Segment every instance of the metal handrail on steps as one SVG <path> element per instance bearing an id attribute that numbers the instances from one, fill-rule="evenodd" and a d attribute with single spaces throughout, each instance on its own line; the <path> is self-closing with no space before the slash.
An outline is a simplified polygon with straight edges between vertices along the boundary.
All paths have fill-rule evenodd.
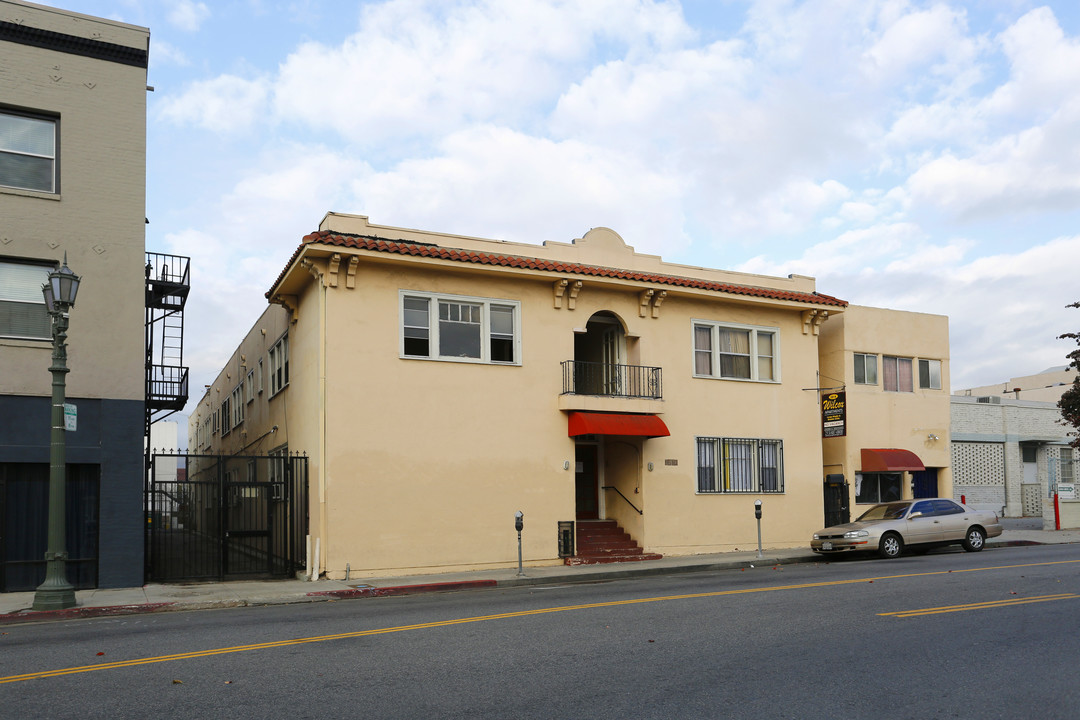
<path id="1" fill-rule="evenodd" d="M 629 504 L 639 515 L 643 515 L 643 511 L 637 508 L 617 487 L 611 486 L 602 486 L 601 490 L 602 489 L 607 490 L 613 490 Z"/>

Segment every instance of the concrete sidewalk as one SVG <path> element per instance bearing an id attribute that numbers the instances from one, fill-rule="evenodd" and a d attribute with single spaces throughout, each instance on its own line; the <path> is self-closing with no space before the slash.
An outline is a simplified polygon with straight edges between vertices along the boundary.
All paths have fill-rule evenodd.
<path id="1" fill-rule="evenodd" d="M 483 588 L 591 582 L 643 576 L 828 561 L 804 548 L 764 550 L 762 558 L 758 558 L 756 550 L 665 558 L 658 560 L 598 565 L 525 567 L 525 577 L 519 577 L 515 568 L 341 581 L 270 580 L 190 584 L 152 584 L 134 588 L 84 590 L 76 592 L 77 606 L 66 610 L 34 612 L 32 608 L 34 592 L 0 594 L 0 625 L 138 613 L 298 603 Z M 1002 535 L 987 541 L 988 549 L 1002 546 L 1080 543 L 1080 530 L 1050 531 L 1031 529 L 1030 523 L 1008 522 Z"/>

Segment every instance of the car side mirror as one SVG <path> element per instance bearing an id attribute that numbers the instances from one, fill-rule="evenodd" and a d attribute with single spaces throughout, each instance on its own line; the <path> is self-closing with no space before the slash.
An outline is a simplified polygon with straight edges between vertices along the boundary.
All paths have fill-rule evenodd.
<path id="1" fill-rule="evenodd" d="M 924 516 L 924 512 L 920 512 L 916 511 L 918 512 L 913 512 L 909 514 L 908 519 L 913 519 Z"/>

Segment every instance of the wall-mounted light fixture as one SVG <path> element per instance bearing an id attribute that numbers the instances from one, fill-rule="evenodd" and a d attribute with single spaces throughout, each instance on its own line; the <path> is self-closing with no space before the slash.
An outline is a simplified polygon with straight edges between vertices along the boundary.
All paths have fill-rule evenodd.
<path id="1" fill-rule="evenodd" d="M 927 437 L 928 440 L 935 441 L 939 440 L 939 438 L 936 434 L 932 433 L 929 433 Z"/>

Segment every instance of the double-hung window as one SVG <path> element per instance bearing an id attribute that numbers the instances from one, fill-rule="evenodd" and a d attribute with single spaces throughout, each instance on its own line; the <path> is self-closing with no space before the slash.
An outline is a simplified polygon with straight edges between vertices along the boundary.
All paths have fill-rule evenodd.
<path id="1" fill-rule="evenodd" d="M 221 404 L 220 408 L 221 424 L 221 435 L 224 436 L 230 432 L 232 428 L 232 418 L 231 413 L 230 398 L 226 398 Z"/>
<path id="2" fill-rule="evenodd" d="M 42 289 L 53 266 L 42 263 L 37 264 L 0 260 L 0 336 L 13 338 L 36 339 L 51 339 L 51 327 L 44 300 Z"/>
<path id="3" fill-rule="evenodd" d="M 243 398 L 244 389 L 242 383 L 234 389 L 231 395 L 231 406 L 233 415 L 231 424 L 234 428 L 240 425 L 244 421 L 245 409 Z"/>
<path id="4" fill-rule="evenodd" d="M 777 328 L 722 324 L 710 321 L 694 320 L 693 325 L 694 359 L 694 376 L 705 377 L 762 381 L 779 381 L 779 336 Z"/>
<path id="5" fill-rule="evenodd" d="M 893 392 L 913 392 L 912 359 L 899 357 L 882 356 L 882 366 L 883 390 Z"/>
<path id="6" fill-rule="evenodd" d="M 919 388 L 941 390 L 941 360 L 918 359 L 919 377 Z"/>
<path id="7" fill-rule="evenodd" d="M 56 170 L 56 138 L 57 120 L 3 111 L 0 115 L 0 186 L 50 193 L 57 193 Z"/>
<path id="8" fill-rule="evenodd" d="M 516 301 L 444 295 L 407 291 L 401 291 L 401 341 L 400 352 L 402 357 L 499 364 L 520 364 L 520 303 Z"/>
<path id="9" fill-rule="evenodd" d="M 270 381 L 270 397 L 274 396 L 289 384 L 289 338 L 286 334 L 268 351 L 268 358 Z"/>
<path id="10" fill-rule="evenodd" d="M 877 378 L 877 354 L 872 354 L 854 353 L 854 383 L 861 384 L 876 385 L 878 381 Z"/>
<path id="11" fill-rule="evenodd" d="M 697 469 L 698 475 L 697 492 L 702 493 L 784 493 L 783 470 L 783 449 L 782 440 L 698 437 L 697 442 Z"/>

